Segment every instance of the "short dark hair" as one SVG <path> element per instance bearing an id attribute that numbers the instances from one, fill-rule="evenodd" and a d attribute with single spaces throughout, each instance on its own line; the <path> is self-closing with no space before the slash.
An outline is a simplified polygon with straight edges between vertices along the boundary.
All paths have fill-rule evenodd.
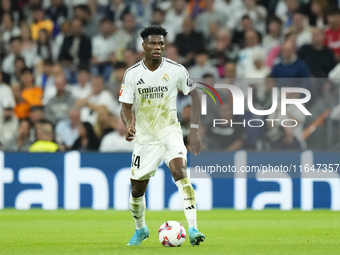
<path id="1" fill-rule="evenodd" d="M 281 26 L 282 26 L 282 22 L 283 23 L 281 19 L 280 18 L 276 16 L 272 16 L 272 18 L 271 16 L 268 22 L 268 24 L 273 22 L 277 23 Z"/>
<path id="2" fill-rule="evenodd" d="M 106 22 L 108 22 L 112 23 L 112 20 L 107 17 L 105 17 L 101 19 L 100 23 L 102 24 Z"/>
<path id="3" fill-rule="evenodd" d="M 245 20 L 246 19 L 251 20 L 251 19 L 249 15 L 246 15 L 242 16 L 241 20 Z"/>
<path id="4" fill-rule="evenodd" d="M 81 4 L 74 6 L 74 8 L 72 9 L 76 10 L 74 9 L 79 9 L 85 12 L 90 15 L 91 15 L 91 11 L 88 5 L 82 4 Z"/>
<path id="5" fill-rule="evenodd" d="M 27 72 L 28 72 L 33 75 L 33 70 L 30 68 L 29 68 L 26 67 L 22 69 L 21 74 L 22 75 Z"/>
<path id="6" fill-rule="evenodd" d="M 117 61 L 114 66 L 116 70 L 117 69 L 127 69 L 127 64 L 125 62 L 121 61 Z"/>
<path id="7" fill-rule="evenodd" d="M 11 37 L 10 42 L 11 43 L 17 40 L 21 42 L 22 42 L 22 38 L 19 36 L 15 36 L 17 37 Z"/>
<path id="8" fill-rule="evenodd" d="M 195 51 L 196 56 L 197 55 L 209 55 L 209 53 L 205 48 L 201 48 Z"/>
<path id="9" fill-rule="evenodd" d="M 144 29 L 140 34 L 144 41 L 148 36 L 153 35 L 161 35 L 165 37 L 167 36 L 168 32 L 163 27 L 159 26 L 147 26 L 149 27 L 145 27 Z"/>
<path id="10" fill-rule="evenodd" d="M 54 63 L 52 59 L 53 58 L 48 58 L 44 60 L 43 63 L 45 65 L 49 65 L 50 66 L 54 65 Z"/>

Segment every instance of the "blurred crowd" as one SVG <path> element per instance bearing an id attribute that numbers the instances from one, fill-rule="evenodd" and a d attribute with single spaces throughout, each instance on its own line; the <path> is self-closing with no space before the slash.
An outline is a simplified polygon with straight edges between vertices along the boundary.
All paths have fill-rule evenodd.
<path id="1" fill-rule="evenodd" d="M 327 109 L 332 109 L 329 119 L 336 121 L 340 119 L 339 93 L 340 75 L 340 13 L 338 0 L 120 0 L 0 0 L 0 55 L 1 63 L 0 86 L 0 149 L 9 152 L 49 152 L 75 150 L 109 152 L 127 152 L 133 150 L 133 144 L 124 140 L 124 126 L 120 118 L 119 90 L 125 71 L 135 63 L 143 58 L 142 40 L 139 34 L 144 27 L 150 25 L 161 25 L 167 29 L 165 56 L 184 65 L 192 78 L 204 80 L 213 85 L 218 79 L 238 86 L 245 92 L 250 85 L 253 89 L 253 101 L 257 109 L 269 109 L 272 102 L 272 88 L 286 86 L 279 81 L 284 78 L 303 79 L 292 85 L 306 88 L 312 92 L 312 99 L 307 106 L 313 115 L 308 117 L 292 106 L 286 111 L 289 117 L 297 120 L 299 124 L 296 128 L 266 127 L 256 129 L 222 126 L 218 129 L 201 128 L 204 150 L 299 150 L 310 148 L 329 149 L 322 134 L 309 136 L 311 141 L 306 140 L 303 129 L 313 122 Z M 178 116 L 181 121 L 184 135 L 188 135 L 190 119 L 190 101 L 179 92 L 178 99 Z M 217 110 L 219 118 L 233 119 L 231 98 Z M 291 93 L 290 98 L 299 98 L 299 94 Z M 281 118 L 276 111 L 270 118 Z M 255 118 L 247 113 L 246 119 Z M 337 136 L 339 130 L 332 129 Z M 211 140 L 215 135 L 218 142 Z"/>

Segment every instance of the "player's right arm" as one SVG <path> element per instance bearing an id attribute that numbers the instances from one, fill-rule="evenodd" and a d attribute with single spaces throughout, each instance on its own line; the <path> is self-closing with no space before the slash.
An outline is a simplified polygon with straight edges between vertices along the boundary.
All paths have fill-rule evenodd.
<path id="1" fill-rule="evenodd" d="M 125 126 L 125 136 L 127 141 L 132 141 L 134 138 L 136 131 L 136 130 L 133 124 L 133 117 L 132 108 L 133 104 L 123 103 L 122 102 L 121 114 L 121 118 Z"/>
<path id="2" fill-rule="evenodd" d="M 128 73 L 129 68 L 124 76 L 121 88 L 119 99 L 122 103 L 121 112 L 121 118 L 125 126 L 125 136 L 126 140 L 130 142 L 130 141 L 134 140 L 135 135 L 136 131 L 134 124 L 133 112 L 132 111 L 133 103 L 134 99 L 133 84 L 130 80 L 130 74 L 132 73 Z"/>

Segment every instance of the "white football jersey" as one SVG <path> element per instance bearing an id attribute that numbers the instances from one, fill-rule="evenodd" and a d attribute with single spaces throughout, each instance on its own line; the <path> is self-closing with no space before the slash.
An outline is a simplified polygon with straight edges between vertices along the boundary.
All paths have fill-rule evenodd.
<path id="1" fill-rule="evenodd" d="M 177 118 L 176 99 L 179 88 L 186 95 L 195 88 L 195 83 L 191 80 L 187 71 L 181 64 L 163 57 L 160 66 L 154 71 L 150 71 L 145 65 L 143 60 L 130 67 L 125 73 L 121 88 L 119 101 L 134 105 L 136 118 L 136 134 L 135 139 L 137 143 L 144 144 L 159 143 L 159 141 L 170 133 L 176 131 L 182 132 Z"/>

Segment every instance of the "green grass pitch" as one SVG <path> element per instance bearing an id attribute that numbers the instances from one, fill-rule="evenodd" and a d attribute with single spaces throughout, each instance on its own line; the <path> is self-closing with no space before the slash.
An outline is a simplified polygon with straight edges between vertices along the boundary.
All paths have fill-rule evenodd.
<path id="1" fill-rule="evenodd" d="M 37 209 L 26 211 L 18 211 L 11 209 L 0 210 L 0 254 L 130 254 L 236 254 L 340 254 L 340 212 L 334 212 L 326 210 L 318 210 L 306 212 L 297 210 L 289 211 L 272 210 L 256 211 L 239 211 L 218 209 L 211 211 L 198 211 L 198 220 L 199 228 L 206 236 L 206 240 L 198 247 L 192 247 L 187 239 L 182 247 L 171 248 L 162 246 L 158 240 L 157 234 L 159 226 L 167 220 L 177 220 L 187 227 L 183 212 L 163 211 L 159 212 L 147 211 L 146 218 L 151 236 L 138 247 L 131 247 L 126 244 L 134 232 L 134 223 L 129 211 L 95 211 L 91 210 L 69 211 L 60 210 L 54 211 L 45 211 Z"/>

